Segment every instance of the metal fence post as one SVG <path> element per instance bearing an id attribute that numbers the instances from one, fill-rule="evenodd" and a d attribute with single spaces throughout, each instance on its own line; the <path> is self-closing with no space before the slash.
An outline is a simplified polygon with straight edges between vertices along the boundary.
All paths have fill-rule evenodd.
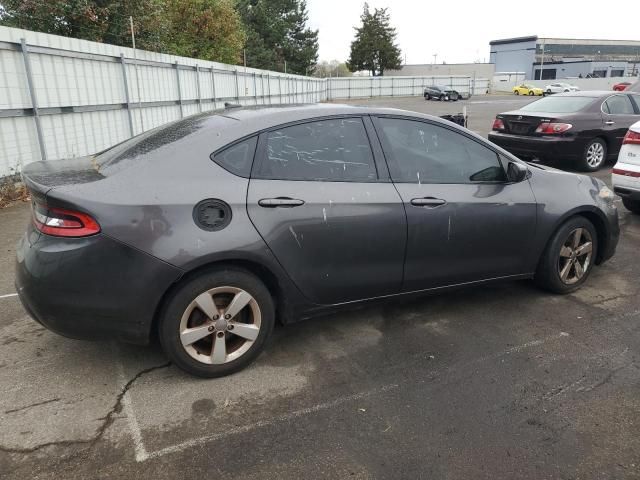
<path id="1" fill-rule="evenodd" d="M 256 74 L 254 71 L 252 75 L 253 77 L 254 95 L 254 101 L 257 106 L 258 103 L 258 94 L 257 89 Z"/>
<path id="2" fill-rule="evenodd" d="M 279 102 L 277 103 L 281 104 L 282 102 L 282 89 L 281 76 L 278 76 L 278 92 Z"/>
<path id="3" fill-rule="evenodd" d="M 415 94 L 415 77 L 412 77 L 412 81 L 411 96 L 414 96 Z"/>
<path id="4" fill-rule="evenodd" d="M 211 67 L 211 75 L 212 89 L 213 99 L 212 97 L 213 106 L 213 110 L 217 109 L 216 108 L 216 95 L 215 78 L 214 69 L 215 68 Z"/>
<path id="5" fill-rule="evenodd" d="M 394 96 L 394 79 L 395 78 L 391 77 L 391 96 Z"/>
<path id="6" fill-rule="evenodd" d="M 348 99 L 352 98 L 351 97 L 351 78 L 349 78 L 348 81 Z"/>
<path id="7" fill-rule="evenodd" d="M 127 111 L 130 134 L 132 136 L 134 136 L 134 128 L 133 117 L 131 109 L 131 105 L 129 91 L 127 74 L 126 69 L 126 65 L 123 52 L 120 56 L 121 61 L 123 81 L 125 94 L 126 107 Z"/>
<path id="8" fill-rule="evenodd" d="M 199 71 L 199 67 L 196 63 L 195 72 L 196 70 L 196 79 L 197 95 L 197 99 L 199 108 L 199 112 L 202 112 L 202 102 L 201 91 L 200 78 Z"/>
<path id="9" fill-rule="evenodd" d="M 26 41 L 23 37 L 21 40 L 21 49 L 25 66 L 25 70 L 27 79 L 29 93 L 32 106 L 38 141 L 42 160 L 47 160 L 46 149 L 45 147 L 43 133 L 40 119 L 36 94 L 34 86 L 32 71 Z"/>
<path id="10" fill-rule="evenodd" d="M 183 105 L 180 77 L 179 68 L 179 66 L 177 60 L 174 64 L 174 66 L 176 73 L 177 88 L 178 96 L 178 100 L 180 111 L 180 118 L 184 118 Z"/>
<path id="11" fill-rule="evenodd" d="M 235 85 L 236 95 L 236 99 L 239 104 L 240 102 L 239 91 L 238 76 L 238 72 L 237 67 L 234 71 Z"/>
<path id="12" fill-rule="evenodd" d="M 271 85 L 271 75 L 269 74 L 267 74 L 267 82 L 268 94 L 269 102 L 270 106 L 272 104 Z"/>

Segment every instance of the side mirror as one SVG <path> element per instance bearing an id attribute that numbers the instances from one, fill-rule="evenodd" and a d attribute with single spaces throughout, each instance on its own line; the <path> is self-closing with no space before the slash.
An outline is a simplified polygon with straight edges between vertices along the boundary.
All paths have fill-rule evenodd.
<path id="1" fill-rule="evenodd" d="M 522 181 L 526 179 L 528 174 L 528 169 L 522 163 L 510 161 L 508 165 L 507 172 L 508 177 L 509 181 L 517 183 Z"/>

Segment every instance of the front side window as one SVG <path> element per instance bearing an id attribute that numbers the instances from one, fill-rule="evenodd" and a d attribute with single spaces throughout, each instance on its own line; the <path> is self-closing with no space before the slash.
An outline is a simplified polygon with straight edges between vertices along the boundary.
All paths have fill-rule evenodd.
<path id="1" fill-rule="evenodd" d="M 370 144 L 361 118 L 338 118 L 318 121 L 295 125 L 268 132 L 266 136 L 266 153 L 254 177 L 267 179 L 365 182 L 377 180 L 377 173 Z"/>
<path id="2" fill-rule="evenodd" d="M 612 114 L 632 115 L 635 113 L 631 102 L 629 98 L 625 95 L 616 95 L 608 98 L 603 104 L 602 109 L 605 113 Z"/>
<path id="3" fill-rule="evenodd" d="M 461 134 L 443 127 L 418 121 L 390 118 L 379 118 L 385 150 L 393 181 L 404 183 L 442 183 L 461 184 L 481 182 L 501 182 L 507 179 L 496 152 Z"/>

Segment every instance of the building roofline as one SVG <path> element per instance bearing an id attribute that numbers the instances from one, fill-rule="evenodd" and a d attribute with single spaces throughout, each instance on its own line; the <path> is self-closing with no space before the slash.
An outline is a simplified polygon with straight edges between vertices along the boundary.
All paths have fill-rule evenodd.
<path id="1" fill-rule="evenodd" d="M 533 35 L 535 36 L 530 36 L 518 37 L 503 39 L 492 40 L 488 43 L 491 45 L 496 45 L 514 43 L 518 43 L 532 41 L 537 41 L 539 36 Z"/>

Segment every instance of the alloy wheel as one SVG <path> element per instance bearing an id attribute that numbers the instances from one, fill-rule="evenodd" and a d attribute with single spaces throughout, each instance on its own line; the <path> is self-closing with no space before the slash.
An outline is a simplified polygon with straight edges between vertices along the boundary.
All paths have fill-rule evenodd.
<path id="1" fill-rule="evenodd" d="M 591 265 L 593 246 L 591 234 L 587 229 L 579 227 L 573 230 L 568 236 L 560 250 L 558 261 L 558 273 L 562 282 L 569 285 L 577 282 L 584 277 Z"/>
<path id="2" fill-rule="evenodd" d="M 598 142 L 593 142 L 588 148 L 586 154 L 586 161 L 588 165 L 592 168 L 596 168 L 601 164 L 604 159 L 604 148 L 602 144 Z"/>
<path id="3" fill-rule="evenodd" d="M 197 296 L 187 307 L 182 316 L 179 329 L 180 340 L 185 351 L 193 358 L 201 363 L 218 365 L 227 363 L 237 359 L 247 352 L 258 337 L 260 331 L 262 315 L 258 304 L 251 294 L 240 288 L 228 286 L 224 286 L 211 289 Z"/>

